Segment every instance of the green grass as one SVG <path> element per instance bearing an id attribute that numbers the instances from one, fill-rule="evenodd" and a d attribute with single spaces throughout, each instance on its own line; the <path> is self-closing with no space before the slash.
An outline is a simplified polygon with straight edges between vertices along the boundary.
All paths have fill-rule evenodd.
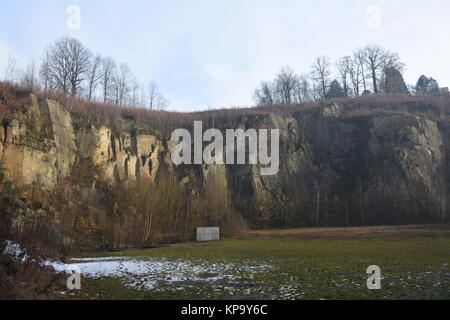
<path id="1" fill-rule="evenodd" d="M 192 243 L 156 249 L 102 254 L 105 256 L 118 256 L 164 258 L 169 260 L 206 261 L 212 263 L 231 263 L 237 266 L 248 264 L 266 264 L 273 267 L 268 271 L 239 274 L 241 285 L 237 286 L 226 283 L 213 287 L 206 283 L 198 283 L 180 290 L 170 286 L 154 292 L 150 291 L 145 292 L 126 288 L 116 279 L 93 280 L 94 285 L 88 289 L 101 298 L 160 299 L 220 299 L 232 295 L 254 295 L 272 299 L 450 299 L 450 238 L 415 239 L 320 240 L 271 239 L 267 240 L 229 240 L 203 245 Z M 368 276 L 365 270 L 371 265 L 380 265 L 383 276 L 382 289 L 373 291 L 367 289 L 366 284 Z"/>

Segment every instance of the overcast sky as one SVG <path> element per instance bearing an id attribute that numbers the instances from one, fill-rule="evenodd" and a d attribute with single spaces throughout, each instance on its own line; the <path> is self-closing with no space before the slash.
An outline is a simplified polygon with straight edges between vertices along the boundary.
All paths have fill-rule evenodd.
<path id="1" fill-rule="evenodd" d="M 298 73 L 308 73 L 315 57 L 327 54 L 333 61 L 369 43 L 375 43 L 398 53 L 407 65 L 406 81 L 412 85 L 424 73 L 437 79 L 441 86 L 450 86 L 450 18 L 450 0 L 388 0 L 384 1 L 346 0 L 183 0 L 71 0 L 0 0 L 0 72 L 4 69 L 9 54 L 14 54 L 22 66 L 34 56 L 40 58 L 47 45 L 63 35 L 75 36 L 94 52 L 113 57 L 117 62 L 127 62 L 141 81 L 155 80 L 174 109 L 183 111 L 204 109 L 210 107 L 248 106 L 253 103 L 253 92 L 260 80 L 271 80 L 282 66 L 289 65 Z M 77 5 L 81 11 L 81 29 L 69 29 L 67 7 Z"/>

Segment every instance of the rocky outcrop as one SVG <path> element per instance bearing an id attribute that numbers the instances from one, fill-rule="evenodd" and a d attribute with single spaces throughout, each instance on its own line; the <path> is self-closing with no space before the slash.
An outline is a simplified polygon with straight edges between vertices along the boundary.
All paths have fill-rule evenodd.
<path id="1" fill-rule="evenodd" d="M 24 111 L 18 111 L 14 119 L 3 119 L 3 127 L 0 131 L 0 156 L 7 178 L 20 187 L 39 185 L 51 191 L 58 181 L 71 175 L 73 165 L 81 160 L 87 161 L 99 169 L 101 179 L 112 183 L 148 179 L 155 182 L 159 174 L 170 169 L 177 174 L 181 185 L 192 189 L 192 196 L 202 198 L 202 192 L 216 192 L 253 225 L 288 226 L 327 225 L 360 225 L 438 222 L 448 219 L 449 163 L 449 126 L 448 122 L 412 112 L 382 113 L 370 113 L 347 117 L 345 105 L 334 103 L 288 114 L 277 113 L 255 114 L 241 117 L 236 121 L 240 128 L 279 129 L 281 134 L 280 158 L 280 173 L 272 176 L 261 176 L 258 165 L 173 166 L 169 157 L 174 143 L 137 129 L 133 126 L 119 130 L 107 125 L 92 126 L 74 129 L 72 115 L 59 104 L 50 100 L 39 100 L 33 95 L 27 98 L 28 108 Z M 223 131 L 228 124 L 216 119 L 216 127 Z"/>
<path id="2" fill-rule="evenodd" d="M 25 111 L 16 113 L 15 119 L 3 119 L 3 127 L 0 131 L 0 159 L 3 163 L 6 177 L 20 187 L 25 187 L 37 184 L 48 190 L 54 188 L 58 180 L 68 177 L 71 173 L 71 168 L 77 160 L 84 157 L 92 159 L 92 164 L 100 167 L 104 178 L 112 183 L 130 178 L 134 179 L 141 177 L 155 180 L 161 160 L 161 155 L 164 150 L 162 143 L 155 136 L 147 135 L 136 135 L 129 132 L 115 132 L 107 126 L 91 127 L 76 136 L 70 113 L 57 102 L 45 99 L 40 101 L 33 94 L 26 101 L 28 107 Z"/>
<path id="3" fill-rule="evenodd" d="M 76 152 L 73 129 L 70 114 L 53 101 L 46 100 L 38 101 L 36 97 L 32 95 L 29 99 L 29 107 L 24 111 L 17 111 L 15 119 L 2 119 L 3 129 L 0 134 L 1 143 L 0 150 L 0 159 L 3 163 L 6 176 L 19 187 L 37 184 L 48 190 L 54 187 L 58 179 L 67 176 L 75 159 Z"/>
<path id="4" fill-rule="evenodd" d="M 93 164 L 101 167 L 105 178 L 111 182 L 121 181 L 126 179 L 147 178 L 155 181 L 164 148 L 161 141 L 154 136 L 148 135 L 134 135 L 126 132 L 122 132 L 118 134 L 113 133 L 112 129 L 102 125 L 99 129 L 92 128 L 90 133 L 94 146 L 92 153 Z"/>
<path id="5" fill-rule="evenodd" d="M 448 127 L 448 123 L 429 119 L 425 116 L 403 113 L 370 114 L 348 118 L 342 116 L 343 106 L 333 104 L 288 116 L 273 114 L 245 119 L 243 126 L 247 128 L 278 128 L 281 133 L 281 166 L 279 174 L 272 176 L 260 176 L 258 166 L 227 166 L 231 193 L 239 212 L 243 212 L 247 219 L 255 223 L 269 219 L 271 224 L 277 226 L 391 224 L 437 222 L 449 219 L 447 194 L 449 190 L 448 171 L 448 138 L 441 130 Z"/>

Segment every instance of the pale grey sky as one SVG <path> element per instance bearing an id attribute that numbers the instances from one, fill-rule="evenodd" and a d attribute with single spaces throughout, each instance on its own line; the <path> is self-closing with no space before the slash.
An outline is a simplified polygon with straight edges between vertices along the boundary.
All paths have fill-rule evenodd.
<path id="1" fill-rule="evenodd" d="M 367 1 L 363 0 L 318 0 L 314 1 L 292 0 L 150 0 L 74 0 L 70 1 L 60 0 L 0 0 L 0 71 L 2 71 L 9 53 L 14 54 L 23 66 L 34 56 L 39 59 L 48 44 L 65 35 L 75 36 L 93 51 L 113 58 L 119 62 L 127 62 L 140 80 L 157 82 L 174 109 L 183 111 L 204 109 L 208 107 L 248 106 L 253 104 L 252 97 L 255 88 L 261 80 L 271 80 L 282 66 L 289 65 L 298 73 L 308 73 L 315 57 L 327 54 L 334 62 L 340 57 L 349 54 L 356 48 L 375 43 L 398 53 L 407 65 L 406 81 L 412 85 L 422 73 L 432 76 L 443 86 L 450 86 L 449 38 L 450 34 L 450 0 L 432 0 L 428 1 L 406 0 Z M 81 11 L 81 28 L 73 31 L 67 27 L 67 7 L 77 5 Z"/>

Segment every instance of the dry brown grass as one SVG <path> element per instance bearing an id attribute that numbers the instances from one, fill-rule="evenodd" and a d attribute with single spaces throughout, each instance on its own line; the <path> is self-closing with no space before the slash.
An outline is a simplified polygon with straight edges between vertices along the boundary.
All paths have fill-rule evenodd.
<path id="1" fill-rule="evenodd" d="M 275 230 L 258 230 L 247 231 L 241 238 L 260 239 L 289 238 L 309 240 L 320 239 L 363 239 L 372 238 L 376 239 L 391 238 L 412 238 L 435 237 L 450 237 L 450 225 L 413 225 L 409 226 L 388 226 L 366 227 L 334 228 L 313 228 L 297 229 Z"/>
<path id="2" fill-rule="evenodd" d="M 234 126 L 242 117 L 255 116 L 263 116 L 274 113 L 285 116 L 291 116 L 314 109 L 330 105 L 333 102 L 337 102 L 345 107 L 341 115 L 342 118 L 350 118 L 382 113 L 408 113 L 421 114 L 433 118 L 442 119 L 450 116 L 450 94 L 446 93 L 422 95 L 407 95 L 381 94 L 320 101 L 291 105 L 272 105 L 259 107 L 241 108 L 227 108 L 197 112 L 171 112 L 151 110 L 141 108 L 93 102 L 82 99 L 71 99 L 55 93 L 38 93 L 39 98 L 49 98 L 59 101 L 79 119 L 78 123 L 86 126 L 100 124 L 108 125 L 112 127 L 119 126 L 121 122 L 129 120 L 137 124 L 139 129 L 151 129 L 164 137 L 168 138 L 173 130 L 181 127 L 190 129 L 195 120 L 203 121 L 206 126 L 214 126 L 220 124 L 226 126 Z M 29 90 L 0 82 L 0 89 L 15 93 L 16 98 L 29 94 Z"/>
<path id="3" fill-rule="evenodd" d="M 61 274 L 57 274 L 51 267 L 45 267 L 41 265 L 39 256 L 31 254 L 26 250 L 26 256 L 22 255 L 18 258 L 3 253 L 6 246 L 6 243 L 0 239 L 0 300 L 24 300 L 47 299 L 56 296 L 57 291 L 63 289 L 64 278 Z"/>

